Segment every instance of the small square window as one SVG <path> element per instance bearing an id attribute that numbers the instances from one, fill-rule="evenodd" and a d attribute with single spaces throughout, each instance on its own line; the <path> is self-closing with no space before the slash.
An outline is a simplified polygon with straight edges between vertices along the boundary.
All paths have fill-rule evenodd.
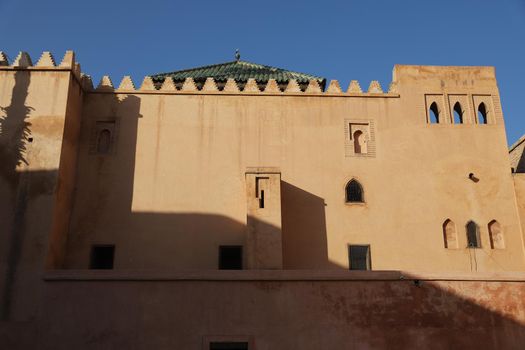
<path id="1" fill-rule="evenodd" d="M 242 246 L 219 246 L 219 269 L 232 270 L 238 269 L 242 269 Z"/>
<path id="2" fill-rule="evenodd" d="M 370 247 L 369 245 L 349 245 L 349 266 L 350 270 L 371 270 Z"/>
<path id="3" fill-rule="evenodd" d="M 113 245 L 94 245 L 91 250 L 90 265 L 90 269 L 113 269 L 115 246 Z"/>
<path id="4" fill-rule="evenodd" d="M 248 350 L 248 342 L 212 342 L 211 341 L 209 350 Z"/>

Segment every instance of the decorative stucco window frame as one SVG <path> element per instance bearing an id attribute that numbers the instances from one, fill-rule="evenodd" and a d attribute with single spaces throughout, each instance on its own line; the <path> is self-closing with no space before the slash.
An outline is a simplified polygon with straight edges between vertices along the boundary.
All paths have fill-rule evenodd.
<path id="1" fill-rule="evenodd" d="M 113 117 L 106 117 L 104 118 L 98 118 L 93 120 L 90 130 L 89 145 L 89 154 L 92 155 L 111 156 L 115 154 L 117 150 L 120 121 L 119 118 Z M 101 129 L 105 127 L 112 125 L 110 147 L 108 152 L 104 154 L 99 154 L 97 150 L 97 143 L 98 135 Z"/>
<path id="2" fill-rule="evenodd" d="M 450 124 L 449 114 L 444 106 L 445 106 L 444 95 L 442 94 L 425 94 L 425 106 L 426 124 L 434 126 L 445 124 Z M 438 112 L 438 123 L 431 123 L 430 108 L 433 102 L 436 104 Z"/>
<path id="3" fill-rule="evenodd" d="M 447 97 L 448 107 L 450 119 L 448 124 L 461 125 L 476 124 L 475 120 L 473 120 L 472 115 L 472 109 L 470 104 L 469 99 L 467 94 L 448 94 Z M 461 112 L 462 122 L 461 124 L 455 123 L 454 118 L 454 107 L 458 102 L 461 107 Z"/>
<path id="4" fill-rule="evenodd" d="M 493 97 L 489 94 L 472 94 L 472 100 L 474 115 L 474 119 L 476 124 L 486 126 L 490 125 L 497 124 L 497 119 L 494 110 Z M 485 104 L 486 112 L 487 124 L 480 124 L 478 120 L 478 107 L 482 102 Z"/>
<path id="5" fill-rule="evenodd" d="M 488 93 L 479 93 L 475 94 L 456 92 L 450 93 L 429 93 L 424 95 L 426 123 L 433 127 L 445 125 L 450 125 L 477 126 L 482 125 L 485 127 L 492 125 L 503 123 L 501 109 L 499 102 L 499 96 Z M 454 124 L 453 119 L 454 114 L 453 109 L 456 102 L 459 102 L 463 111 L 463 124 Z M 477 108 L 482 101 L 485 105 L 487 117 L 487 124 L 480 124 L 478 121 Z M 439 112 L 439 123 L 431 123 L 430 116 L 430 105 L 435 102 Z"/>
<path id="6" fill-rule="evenodd" d="M 345 147 L 345 157 L 363 157 L 365 158 L 376 157 L 376 146 L 375 125 L 375 121 L 370 119 L 344 119 Z M 358 130 L 362 132 L 365 139 L 367 149 L 366 153 L 354 153 L 354 145 L 353 134 Z"/>

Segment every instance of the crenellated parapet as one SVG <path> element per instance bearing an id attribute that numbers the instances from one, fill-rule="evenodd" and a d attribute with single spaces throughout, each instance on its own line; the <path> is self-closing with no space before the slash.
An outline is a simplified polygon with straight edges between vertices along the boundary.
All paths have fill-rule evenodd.
<path id="1" fill-rule="evenodd" d="M 75 60 L 75 55 L 73 51 L 67 51 L 58 65 L 57 65 L 54 57 L 51 52 L 45 51 L 43 52 L 35 65 L 28 52 L 21 51 L 10 64 L 9 59 L 5 52 L 0 51 L 0 65 L 2 69 L 47 69 L 69 69 L 80 73 L 80 65 Z"/>
<path id="2" fill-rule="evenodd" d="M 67 50 L 58 64 L 51 52 L 45 50 L 34 64 L 30 54 L 21 50 L 12 62 L 10 62 L 9 58 L 4 52 L 0 51 L 0 70 L 18 70 L 41 71 L 68 71 L 72 72 L 74 77 L 80 82 L 80 84 L 85 91 L 93 90 L 93 84 L 90 77 L 81 72 L 81 66 L 75 59 L 75 55 L 73 51 Z"/>
<path id="3" fill-rule="evenodd" d="M 136 86 L 130 76 L 125 76 L 118 85 L 114 85 L 112 79 L 107 75 L 102 77 L 95 87 L 90 76 L 82 73 L 80 65 L 75 59 L 74 51 L 67 51 L 58 64 L 51 52 L 44 51 L 35 63 L 27 52 L 20 52 L 12 62 L 4 52 L 0 51 L 0 70 L 44 70 L 71 71 L 80 83 L 84 91 L 93 93 L 160 94 L 228 94 L 251 95 L 301 95 L 324 96 L 377 97 L 398 97 L 395 83 L 391 83 L 389 91 L 384 92 L 378 81 L 372 81 L 367 91 L 362 90 L 358 81 L 352 80 L 345 92 L 337 80 L 332 80 L 324 91 L 318 80 L 313 79 L 306 83 L 291 79 L 287 82 L 277 81 L 273 78 L 266 81 L 258 81 L 252 78 L 244 82 L 229 79 L 220 81 L 208 77 L 203 83 L 198 83 L 190 77 L 175 81 L 169 76 L 159 83 L 147 75 L 140 84 Z"/>
<path id="4" fill-rule="evenodd" d="M 212 78 L 207 78 L 205 82 L 200 86 L 191 78 L 187 78 L 182 82 L 174 82 L 172 78 L 168 77 L 160 84 L 155 84 L 149 75 L 145 77 L 140 87 L 136 88 L 130 76 L 125 76 L 117 88 L 114 87 L 109 76 L 103 76 L 96 88 L 92 89 L 95 93 L 103 92 L 128 93 L 152 93 L 175 94 L 228 94 L 251 95 L 304 95 L 327 96 L 341 96 L 398 97 L 395 83 L 391 83 L 388 91 L 384 93 L 378 81 L 372 81 L 367 91 L 363 92 L 358 82 L 353 79 L 346 91 L 342 90 L 337 80 L 332 80 L 325 91 L 322 90 L 317 80 L 311 80 L 303 89 L 297 81 L 292 79 L 284 86 L 273 79 L 268 80 L 266 83 L 260 83 L 252 78 L 248 79 L 246 83 L 237 82 L 233 79 L 227 79 L 225 82 L 221 81 L 216 81 Z"/>

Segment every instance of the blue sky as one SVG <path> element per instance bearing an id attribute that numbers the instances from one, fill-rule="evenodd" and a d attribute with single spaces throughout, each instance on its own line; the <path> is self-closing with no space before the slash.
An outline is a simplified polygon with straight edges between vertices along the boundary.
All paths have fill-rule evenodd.
<path id="1" fill-rule="evenodd" d="M 84 71 L 97 81 L 107 73 L 117 85 L 123 75 L 131 75 L 137 85 L 145 75 L 232 60 L 236 47 L 241 50 L 242 59 L 323 76 L 329 79 L 338 79 L 345 89 L 350 79 L 358 79 L 364 88 L 373 80 L 379 80 L 385 89 L 389 85 L 393 64 L 464 65 L 492 65 L 496 67 L 509 144 L 525 133 L 525 56 L 525 0 L 448 0 L 432 1 L 418 0 L 274 1 L 231 0 L 187 1 L 172 0 L 126 1 L 113 0 L 65 1 L 0 0 L 0 47 L 12 60 L 20 50 L 28 51 L 35 61 L 43 50 L 52 51 L 58 61 L 66 49 L 74 49 Z"/>

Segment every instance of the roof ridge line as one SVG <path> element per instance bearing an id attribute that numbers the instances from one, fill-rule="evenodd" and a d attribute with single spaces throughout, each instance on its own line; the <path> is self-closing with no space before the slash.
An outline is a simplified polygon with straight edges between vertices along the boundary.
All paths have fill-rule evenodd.
<path id="1" fill-rule="evenodd" d="M 274 67 L 276 66 L 264 65 L 247 61 L 240 60 L 239 62 L 247 63 L 263 67 L 268 68 L 274 69 L 285 72 L 290 73 L 294 73 L 294 74 L 310 76 L 311 77 L 322 80 L 326 80 L 327 79 L 316 75 L 314 75 L 307 73 L 303 73 L 296 71 L 289 70 L 284 68 Z"/>
<path id="2" fill-rule="evenodd" d="M 228 62 L 219 63 L 215 64 L 207 65 L 191 68 L 161 73 L 150 75 L 152 77 L 177 73 L 187 72 L 197 70 L 206 69 L 218 66 L 240 62 L 238 61 L 226 61 Z"/>

